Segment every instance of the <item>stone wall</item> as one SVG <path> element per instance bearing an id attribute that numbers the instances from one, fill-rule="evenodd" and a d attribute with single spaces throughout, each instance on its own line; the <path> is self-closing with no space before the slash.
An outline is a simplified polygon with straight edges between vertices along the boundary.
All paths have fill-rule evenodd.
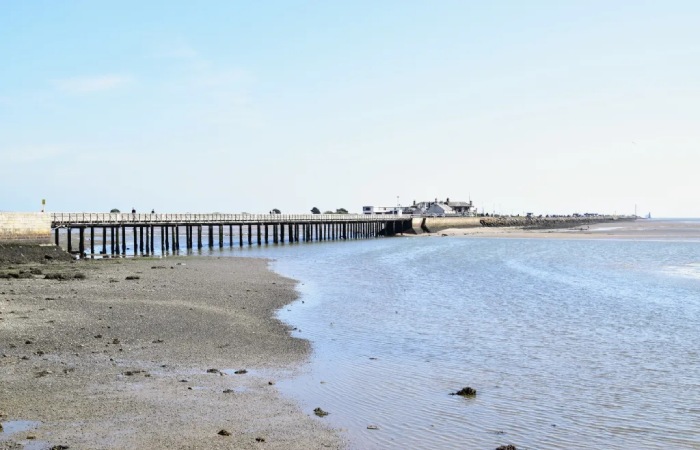
<path id="1" fill-rule="evenodd" d="M 531 218 L 514 216 L 500 217 L 416 217 L 412 218 L 412 231 L 416 234 L 427 232 L 433 233 L 452 228 L 459 229 L 478 227 L 513 227 L 536 228 L 553 228 L 572 227 L 607 222 L 635 220 L 634 216 L 605 216 L 583 217 L 535 217 Z"/>
<path id="2" fill-rule="evenodd" d="M 516 226 L 537 229 L 574 227 L 593 224 L 620 221 L 629 221 L 636 220 L 634 216 L 607 216 L 594 216 L 586 217 L 582 216 L 576 217 L 572 216 L 554 217 L 537 217 L 529 218 L 516 216 L 500 217 L 483 217 L 479 218 L 482 225 L 486 227 L 503 227 Z"/>
<path id="3" fill-rule="evenodd" d="M 0 242 L 16 242 L 39 243 L 50 243 L 51 239 L 51 215 L 48 213 L 28 213 L 6 212 L 0 212 Z"/>

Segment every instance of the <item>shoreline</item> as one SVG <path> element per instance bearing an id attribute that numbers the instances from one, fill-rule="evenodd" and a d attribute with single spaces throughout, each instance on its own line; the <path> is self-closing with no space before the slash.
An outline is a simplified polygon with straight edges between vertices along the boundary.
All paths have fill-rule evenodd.
<path id="1" fill-rule="evenodd" d="M 257 448 L 264 442 L 266 449 L 345 448 L 339 434 L 280 394 L 274 385 L 276 379 L 290 377 L 310 356 L 310 342 L 290 335 L 290 327 L 276 318 L 276 311 L 297 299 L 296 282 L 272 272 L 264 259 L 176 257 L 160 259 L 85 260 L 74 263 L 15 265 L 13 270 L 42 271 L 26 279 L 0 279 L 0 420 L 6 430 L 0 433 L 0 449 L 22 448 L 29 443 L 40 448 L 62 445 L 72 448 Z M 49 273 L 64 273 L 66 280 L 42 278 Z M 222 429 L 232 433 L 227 436 L 216 434 Z M 72 278 L 79 272 L 85 279 Z"/>
<path id="2" fill-rule="evenodd" d="M 500 227 L 451 228 L 436 232 L 417 235 L 404 234 L 404 236 L 415 237 L 453 237 L 535 239 L 589 239 L 656 240 L 700 240 L 700 219 L 697 224 L 676 221 L 659 219 L 659 220 L 605 223 L 601 223 L 562 228 L 533 228 L 514 226 Z"/>

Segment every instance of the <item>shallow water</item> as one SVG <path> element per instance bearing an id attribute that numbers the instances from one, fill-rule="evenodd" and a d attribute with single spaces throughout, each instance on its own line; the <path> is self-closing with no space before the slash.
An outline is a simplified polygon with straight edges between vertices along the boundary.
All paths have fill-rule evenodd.
<path id="1" fill-rule="evenodd" d="M 520 449 L 603 448 L 614 449 L 700 448 L 700 242 L 624 240 L 508 239 L 433 237 L 287 245 L 228 253 L 275 258 L 273 269 L 300 281 L 301 298 L 279 316 L 301 330 L 297 334 L 313 341 L 314 355 L 302 376 L 278 384 L 281 390 L 298 399 L 306 411 L 319 406 L 331 414 L 322 419 L 346 431 L 352 448 L 410 448 L 414 449 L 493 448 L 510 442 Z M 472 400 L 448 394 L 468 385 L 479 392 Z"/>

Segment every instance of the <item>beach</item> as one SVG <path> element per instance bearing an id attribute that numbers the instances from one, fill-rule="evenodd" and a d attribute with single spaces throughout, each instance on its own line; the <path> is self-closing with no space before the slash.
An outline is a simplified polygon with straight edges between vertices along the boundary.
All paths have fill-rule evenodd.
<path id="1" fill-rule="evenodd" d="M 261 258 L 216 257 L 118 258 L 75 261 L 52 246 L 38 248 L 37 255 L 17 248 L 0 256 L 0 424 L 0 449 L 274 448 L 284 449 L 349 448 L 399 448 L 400 438 L 417 448 L 450 448 L 453 429 L 448 426 L 440 433 L 415 434 L 425 419 L 440 424 L 445 410 L 448 417 L 461 417 L 466 412 L 444 392 L 472 381 L 489 396 L 501 391 L 507 405 L 510 397 L 487 376 L 493 355 L 484 358 L 484 367 L 463 381 L 463 369 L 434 392 L 432 375 L 420 385 L 421 373 L 432 374 L 434 344 L 418 362 L 408 353 L 395 363 L 401 370 L 382 369 L 382 361 L 390 361 L 397 346 L 371 348 L 373 340 L 359 333 L 367 323 L 365 316 L 343 327 L 341 320 L 349 315 L 345 306 L 359 296 L 363 302 L 373 293 L 381 293 L 373 312 L 388 306 L 394 323 L 402 309 L 392 303 L 431 297 L 418 283 L 388 282 L 380 277 L 369 291 L 360 295 L 347 287 L 347 268 L 332 259 L 357 260 L 354 250 L 367 246 L 369 259 L 350 272 L 381 264 L 371 273 L 420 280 L 428 263 L 450 263 L 428 272 L 457 280 L 468 272 L 471 280 L 485 278 L 479 290 L 487 300 L 489 287 L 501 285 L 490 281 L 490 262 L 470 263 L 472 259 L 484 258 L 487 241 L 437 240 L 443 236 L 516 239 L 699 240 L 697 222 L 642 220 L 562 229 L 484 228 L 453 229 L 411 237 L 418 240 L 391 267 L 402 267 L 395 275 L 381 265 L 385 256 L 377 258 L 376 246 L 399 249 L 401 238 L 334 246 L 310 245 L 308 267 L 338 267 L 339 273 L 324 272 L 323 299 L 307 296 L 305 304 L 283 309 L 291 326 L 277 319 L 277 312 L 297 299 L 297 282 L 270 271 L 268 256 L 284 261 L 296 246 L 275 248 Z M 517 422 L 504 424 L 488 409 L 498 402 L 484 401 L 484 411 L 470 418 L 482 420 L 486 435 L 470 434 L 470 439 L 496 447 L 504 442 L 536 442 L 547 437 L 522 433 Z M 422 397 L 439 415 L 421 417 L 409 426 L 392 424 L 387 417 L 416 406 L 399 402 Z M 334 357 L 333 370 L 295 381 L 284 391 L 285 384 L 303 374 L 312 350 L 322 362 Z M 406 264 L 414 253 L 422 255 L 434 239 L 443 257 L 420 259 L 420 274 L 411 277 Z M 404 390 L 407 373 L 411 384 L 422 386 L 410 396 L 391 395 L 386 380 Z M 334 299 L 309 319 L 303 319 L 303 312 L 329 297 Z M 411 327 L 386 340 L 395 343 L 412 337 Z M 364 390 L 373 392 L 366 398 L 353 384 L 359 369 Z M 291 278 L 314 280 L 313 272 L 292 273 L 281 271 Z M 357 355 L 341 356 L 336 340 L 343 349 L 357 345 Z M 508 441 L 490 429 L 496 426 L 511 429 Z M 315 406 L 331 411 L 331 417 L 319 418 L 313 414 Z M 499 239 L 498 248 L 514 257 L 508 242 Z M 447 346 L 469 341 L 463 336 L 447 340 Z M 458 292 L 450 288 L 438 297 L 445 299 Z M 484 340 L 491 334 L 483 331 L 470 338 Z M 447 330 L 442 325 L 431 336 L 441 337 Z M 368 425 L 377 425 L 385 431 L 367 431 Z M 502 274 L 514 268 L 508 265 L 495 271 Z M 295 255 L 294 268 L 306 261 Z M 406 285 L 418 290 L 412 294 L 405 293 Z M 383 386 L 379 394 L 366 387 Z M 399 413 L 398 424 L 410 421 Z M 475 310 L 491 312 L 487 304 Z M 472 255 L 458 264 L 460 255 Z M 337 303 L 343 312 L 332 312 Z M 515 270 L 507 279 L 521 275 Z M 420 302 L 406 312 L 422 307 Z M 366 307 L 355 307 L 359 315 Z M 422 370 L 411 369 L 426 363 Z"/>
<path id="2" fill-rule="evenodd" d="M 451 228 L 432 233 L 417 235 L 422 237 L 439 236 L 462 236 L 492 238 L 532 238 L 577 239 L 640 239 L 649 240 L 700 239 L 700 231 L 696 223 L 691 221 L 673 220 L 651 220 L 641 219 L 634 221 L 624 221 L 558 228 L 497 227 Z"/>
<path id="3" fill-rule="evenodd" d="M 21 278 L 0 278 L 0 420 L 5 431 L 0 432 L 0 448 L 57 448 L 88 449 L 185 448 L 192 449 L 263 448 L 296 449 L 344 447 L 341 437 L 310 411 L 302 411 L 293 401 L 283 398 L 275 388 L 276 379 L 292 376 L 309 357 L 310 343 L 290 336 L 290 328 L 274 317 L 277 310 L 296 299 L 295 282 L 272 273 L 264 259 L 175 257 L 164 259 L 122 259 L 5 265 L 0 272 Z"/>

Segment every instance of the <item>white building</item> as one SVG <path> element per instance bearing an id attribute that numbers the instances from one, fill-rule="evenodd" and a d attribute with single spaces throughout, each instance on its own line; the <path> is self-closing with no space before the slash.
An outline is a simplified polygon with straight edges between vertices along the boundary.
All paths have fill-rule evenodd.
<path id="1" fill-rule="evenodd" d="M 384 206 L 363 206 L 363 214 L 383 214 L 398 215 L 402 215 L 402 208 L 395 206 L 390 207 Z"/>
<path id="2" fill-rule="evenodd" d="M 448 198 L 444 201 L 438 201 L 437 198 L 433 201 L 426 201 L 417 203 L 414 201 L 412 206 L 405 207 L 399 206 L 363 206 L 363 214 L 380 214 L 403 215 L 429 215 L 452 216 L 474 216 L 477 212 L 471 200 L 467 202 L 461 201 L 452 201 Z"/>
<path id="3" fill-rule="evenodd" d="M 437 199 L 431 202 L 426 202 L 414 203 L 415 214 L 439 215 L 452 216 L 473 216 L 477 212 L 471 200 L 467 202 L 461 201 L 452 201 L 448 198 L 444 201 L 440 201 Z"/>

